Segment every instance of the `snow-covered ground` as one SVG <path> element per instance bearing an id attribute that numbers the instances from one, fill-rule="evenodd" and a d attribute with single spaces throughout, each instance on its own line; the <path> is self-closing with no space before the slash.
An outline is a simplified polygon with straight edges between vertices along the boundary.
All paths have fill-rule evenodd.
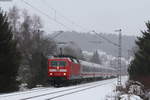
<path id="1" fill-rule="evenodd" d="M 18 92 L 6 94 L 0 95 L 0 100 L 28 100 L 26 99 L 33 100 L 85 100 L 105 100 L 106 96 L 111 93 L 115 88 L 115 84 L 116 86 L 117 79 L 111 79 L 107 80 L 100 81 L 89 83 L 83 84 L 72 86 L 57 88 L 51 87 L 47 88 L 43 88 L 35 89 L 23 92 Z M 127 77 L 122 77 L 123 82 L 125 82 L 127 79 Z M 67 95 L 64 95 L 65 94 Z"/>

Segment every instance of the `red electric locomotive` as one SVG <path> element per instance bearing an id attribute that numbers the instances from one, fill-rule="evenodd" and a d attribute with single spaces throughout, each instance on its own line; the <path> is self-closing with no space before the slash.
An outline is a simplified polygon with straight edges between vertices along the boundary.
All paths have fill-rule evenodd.
<path id="1" fill-rule="evenodd" d="M 76 59 L 75 59 L 68 57 L 54 57 L 49 59 L 48 60 L 48 73 L 49 79 L 51 82 L 52 83 L 57 84 L 66 82 L 68 80 L 72 80 L 81 78 L 80 77 L 80 65 L 78 60 Z"/>

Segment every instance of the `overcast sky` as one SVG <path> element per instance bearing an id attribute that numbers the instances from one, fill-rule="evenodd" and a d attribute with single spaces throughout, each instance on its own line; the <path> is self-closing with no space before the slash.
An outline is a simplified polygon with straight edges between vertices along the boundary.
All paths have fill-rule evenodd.
<path id="1" fill-rule="evenodd" d="M 48 18 L 26 4 L 21 0 L 13 0 L 13 2 L 7 3 L 9 2 L 4 2 L 0 1 L 0 5 L 4 10 L 8 10 L 9 7 L 12 7 L 12 5 L 16 5 L 21 9 L 25 8 L 30 10 L 30 13 L 34 13 L 39 15 L 42 18 L 44 26 L 45 26 L 45 30 L 50 33 L 55 30 L 72 30 L 84 32 L 88 32 L 92 30 L 96 30 L 97 32 L 116 33 L 113 31 L 120 28 L 123 30 L 123 34 L 132 35 L 138 35 L 140 34 L 140 30 L 142 30 L 146 29 L 144 23 L 150 20 L 150 0 L 24 0 L 26 1 L 33 6 L 40 10 L 44 13 L 55 19 L 65 25 L 67 28 L 57 23 L 49 18 Z M 55 11 L 51 8 L 53 8 L 57 11 L 55 15 Z M 72 21 L 77 24 L 72 24 L 71 21 Z M 63 16 L 67 17 L 67 21 L 64 17 Z"/>

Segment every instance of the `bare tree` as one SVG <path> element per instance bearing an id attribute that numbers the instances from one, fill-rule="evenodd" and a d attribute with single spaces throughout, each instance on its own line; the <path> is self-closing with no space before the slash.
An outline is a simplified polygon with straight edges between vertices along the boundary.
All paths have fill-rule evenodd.
<path id="1" fill-rule="evenodd" d="M 15 6 L 14 5 L 12 9 L 9 9 L 8 15 L 8 19 L 12 28 L 13 36 L 14 39 L 17 40 L 18 32 L 19 34 L 20 23 L 19 19 L 20 19 L 19 9 Z"/>
<path id="2" fill-rule="evenodd" d="M 29 84 L 27 85 L 31 88 L 34 87 L 38 84 L 44 84 L 45 80 L 46 82 L 47 74 L 47 55 L 51 55 L 55 52 L 56 48 L 56 45 L 54 41 L 48 37 L 44 36 L 44 31 L 41 29 L 43 28 L 40 17 L 36 16 L 37 15 L 31 16 L 29 15 L 26 9 L 20 14 L 24 17 L 21 18 L 16 16 L 12 16 L 18 12 L 17 8 L 13 7 L 10 11 L 9 13 L 10 17 L 10 21 L 14 29 L 17 33 L 16 38 L 17 36 L 18 43 L 18 47 L 21 52 L 22 56 L 22 62 L 19 69 L 19 78 L 21 82 L 24 82 Z M 18 27 L 17 25 L 19 24 L 20 26 Z M 22 19 L 21 20 L 21 21 L 18 20 Z M 12 12 L 13 11 L 15 12 Z"/>

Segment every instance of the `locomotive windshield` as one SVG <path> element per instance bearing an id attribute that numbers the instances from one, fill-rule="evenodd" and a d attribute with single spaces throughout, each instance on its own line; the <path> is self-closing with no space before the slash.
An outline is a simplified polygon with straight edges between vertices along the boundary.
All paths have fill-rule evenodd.
<path id="1" fill-rule="evenodd" d="M 52 67 L 63 66 L 63 67 L 66 66 L 66 62 L 64 61 L 51 61 L 51 65 Z"/>

